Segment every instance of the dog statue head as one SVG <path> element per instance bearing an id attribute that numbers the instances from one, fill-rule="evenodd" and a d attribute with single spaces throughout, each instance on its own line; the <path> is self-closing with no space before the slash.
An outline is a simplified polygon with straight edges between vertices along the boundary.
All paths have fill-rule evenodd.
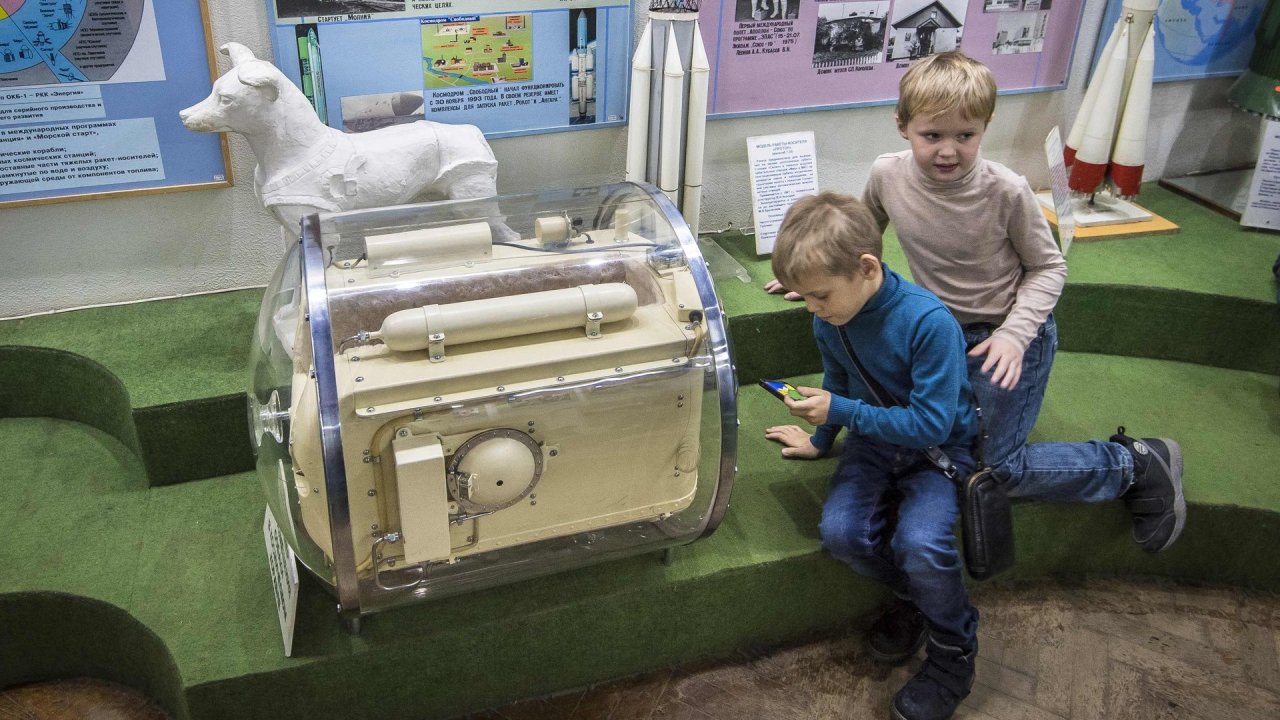
<path id="1" fill-rule="evenodd" d="M 232 68 L 215 81 L 211 94 L 199 103 L 180 111 L 179 115 L 185 127 L 196 132 L 233 132 L 251 135 L 270 126 L 278 112 L 273 106 L 280 100 L 282 93 L 297 89 L 271 62 L 256 58 L 248 47 L 232 42 L 221 46 L 220 51 L 231 58 Z"/>

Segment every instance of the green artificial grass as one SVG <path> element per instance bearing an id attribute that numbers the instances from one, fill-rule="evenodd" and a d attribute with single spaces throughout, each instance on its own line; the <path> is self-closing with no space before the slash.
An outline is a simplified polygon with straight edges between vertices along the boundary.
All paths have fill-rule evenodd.
<path id="1" fill-rule="evenodd" d="M 60 349 L 90 357 L 118 376 L 128 389 L 135 407 L 145 407 L 244 392 L 246 384 L 250 343 L 262 296 L 260 288 L 96 308 L 10 320 L 0 321 L 0 344 L 36 346 Z"/>
<path id="2" fill-rule="evenodd" d="M 69 592 L 115 605 L 160 638 L 180 673 L 191 718 L 306 718 L 352 707 L 371 715 L 436 718 L 728 652 L 747 645 L 766 645 L 853 623 L 884 599 L 884 592 L 821 553 L 816 528 L 832 461 L 785 461 L 763 435 L 765 426 L 791 421 L 782 405 L 756 387 L 740 391 L 739 472 L 726 521 L 713 536 L 678 550 L 668 567 L 650 554 L 370 616 L 357 637 L 342 630 L 331 597 L 304 573 L 295 658 L 282 657 L 261 535 L 263 495 L 252 473 L 165 487 L 147 487 L 141 462 L 114 438 L 84 425 L 42 418 L 0 420 L 0 453 L 25 472 L 5 477 L 0 499 L 0 592 Z M 1185 448 L 1190 516 L 1184 538 L 1164 556 L 1146 556 L 1129 540 L 1129 519 L 1118 502 L 1091 506 L 1020 504 L 1015 508 L 1019 563 L 1008 578 L 1054 573 L 1148 573 L 1280 590 L 1280 574 L 1270 548 L 1280 541 L 1280 487 L 1271 481 L 1280 458 L 1280 397 L 1275 376 L 1159 361 L 1066 353 L 1058 361 L 1036 436 L 1070 440 L 1108 436 L 1122 422 L 1134 433 L 1175 436 Z M 56 656 L 82 646 L 68 629 L 65 643 L 52 637 L 45 651 Z M 15 626 L 0 625 L 0 647 L 12 645 Z M 97 652 L 107 652 L 121 634 L 105 634 Z M 163 653 L 145 663 L 164 668 Z M 818 376 L 792 378 L 812 385 Z"/>
<path id="3" fill-rule="evenodd" d="M 817 383 L 818 359 L 804 308 L 760 291 L 770 274 L 746 238 L 729 236 L 721 243 L 748 267 L 754 282 L 717 282 L 730 324 L 739 381 L 739 470 L 728 515 L 715 535 L 677 550 L 670 566 L 649 554 L 369 616 L 359 636 L 343 631 L 332 598 L 304 570 L 294 658 L 283 658 L 262 539 L 264 495 L 251 468 L 243 389 L 251 331 L 261 292 L 252 290 L 0 322 L 0 342 L 25 346 L 0 350 L 0 453 L 13 469 L 0 482 L 0 684 L 81 672 L 140 687 L 180 718 L 309 718 L 335 715 L 438 718 L 830 629 L 855 623 L 886 595 L 820 551 L 816 528 L 833 460 L 784 462 L 762 429 L 791 420 L 781 404 L 750 383 L 761 376 Z M 1054 573 L 1147 573 L 1280 591 L 1280 485 L 1274 483 L 1280 429 L 1280 325 L 1268 268 L 1280 248 L 1278 236 L 1241 232 L 1234 223 L 1151 185 L 1141 202 L 1184 226 L 1182 235 L 1077 243 L 1070 252 L 1071 278 L 1057 312 L 1063 345 L 1034 438 L 1072 440 L 1107 437 L 1122 423 L 1134 435 L 1173 436 L 1186 451 L 1187 532 L 1170 552 L 1152 557 L 1135 548 L 1123 506 L 1021 503 L 1015 507 L 1018 562 L 1007 579 Z M 891 266 L 906 272 L 900 249 L 890 237 L 884 255 Z M 108 669 L 116 652 L 131 657 Z"/>

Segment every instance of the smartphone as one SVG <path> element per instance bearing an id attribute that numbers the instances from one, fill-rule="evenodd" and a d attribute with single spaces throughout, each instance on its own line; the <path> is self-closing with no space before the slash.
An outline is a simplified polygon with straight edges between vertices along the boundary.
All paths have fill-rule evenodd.
<path id="1" fill-rule="evenodd" d="M 780 400 L 789 397 L 795 400 L 804 400 L 805 398 L 796 388 L 784 381 L 777 380 L 761 379 L 758 384 Z"/>

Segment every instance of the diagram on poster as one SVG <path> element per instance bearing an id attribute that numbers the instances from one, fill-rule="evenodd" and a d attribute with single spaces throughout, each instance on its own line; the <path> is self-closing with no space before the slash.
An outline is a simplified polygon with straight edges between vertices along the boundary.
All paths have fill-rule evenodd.
<path id="1" fill-rule="evenodd" d="M 0 0 L 0 88 L 84 82 L 136 82 L 165 79 L 154 17 L 146 0 Z"/>
<path id="2" fill-rule="evenodd" d="M 475 125 L 491 137 L 621 123 L 625 120 L 632 37 L 631 6 L 626 0 L 532 0 L 518 5 L 498 0 L 427 0 L 407 2 L 375 2 L 371 0 L 267 0 L 277 66 L 304 91 L 320 118 L 330 126 L 354 133 L 418 120 Z"/>
<path id="3" fill-rule="evenodd" d="M 425 74 L 424 84 L 428 89 L 487 84 L 495 82 L 518 82 L 532 79 L 530 60 L 533 55 L 533 37 L 529 15 L 506 15 L 502 16 L 475 16 L 460 21 L 455 19 L 448 22 L 426 22 L 422 23 L 423 55 Z"/>

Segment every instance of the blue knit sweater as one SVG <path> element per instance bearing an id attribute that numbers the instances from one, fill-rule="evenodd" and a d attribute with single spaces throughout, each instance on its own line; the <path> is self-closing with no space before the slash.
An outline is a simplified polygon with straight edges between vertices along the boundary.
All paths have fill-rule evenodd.
<path id="1" fill-rule="evenodd" d="M 823 388 L 832 393 L 827 423 L 817 428 L 811 442 L 825 453 L 829 451 L 841 427 L 848 427 L 852 433 L 906 448 L 923 448 L 936 445 L 971 444 L 976 436 L 977 420 L 971 387 L 967 375 L 963 332 L 955 319 L 935 295 L 906 281 L 882 262 L 884 284 L 845 326 L 836 326 L 814 317 L 814 334 L 823 359 L 824 371 Z M 869 390 L 861 379 L 839 336 L 843 329 L 866 370 L 896 400 L 906 406 L 880 407 Z"/>

